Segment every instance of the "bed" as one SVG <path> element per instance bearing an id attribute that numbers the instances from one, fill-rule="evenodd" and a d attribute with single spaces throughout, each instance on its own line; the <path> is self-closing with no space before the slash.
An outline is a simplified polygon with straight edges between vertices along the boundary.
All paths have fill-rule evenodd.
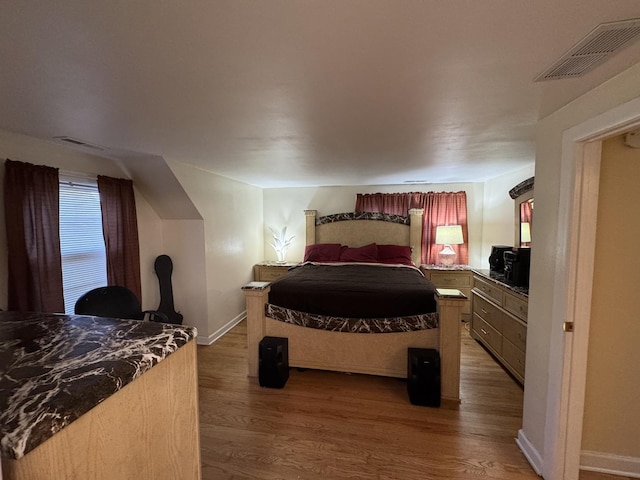
<path id="1" fill-rule="evenodd" d="M 384 265 L 369 265 L 359 259 L 351 266 L 344 262 L 334 265 L 329 262 L 306 262 L 272 285 L 267 282 L 252 282 L 243 287 L 246 299 L 249 376 L 258 376 L 258 344 L 264 336 L 288 337 L 290 366 L 297 367 L 405 378 L 407 376 L 407 348 L 433 348 L 439 351 L 441 359 L 442 399 L 459 401 L 460 343 L 460 319 L 464 296 L 456 290 L 423 290 L 421 294 L 425 303 L 432 306 L 415 306 L 401 311 L 400 315 L 374 308 L 378 315 L 359 315 L 350 311 L 345 315 L 337 315 L 334 311 L 297 315 L 297 308 L 280 307 L 280 283 L 308 277 L 308 271 L 330 276 L 332 282 L 343 282 L 341 270 L 354 267 L 365 278 L 371 274 L 365 268 L 377 268 L 390 278 L 402 267 L 392 261 Z M 337 244 L 351 248 L 355 251 L 366 250 L 370 245 L 409 246 L 413 263 L 419 266 L 422 235 L 422 209 L 412 209 L 407 217 L 380 214 L 348 213 L 318 217 L 316 210 L 306 210 L 306 246 Z M 311 292 L 294 290 L 289 296 L 294 306 L 323 289 L 311 285 Z M 414 266 L 412 275 L 417 275 L 409 283 L 425 288 L 433 285 L 417 278 L 423 274 Z M 405 304 L 402 290 L 393 293 L 396 300 L 389 303 Z M 274 304 L 270 300 L 270 292 L 273 287 Z M 343 304 L 356 303 L 347 298 Z M 322 302 L 317 300 L 318 308 L 324 308 Z"/>

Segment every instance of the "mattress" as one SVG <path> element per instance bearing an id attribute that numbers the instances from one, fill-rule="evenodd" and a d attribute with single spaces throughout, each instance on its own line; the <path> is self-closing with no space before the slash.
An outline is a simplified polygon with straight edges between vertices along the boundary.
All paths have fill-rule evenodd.
<path id="1" fill-rule="evenodd" d="M 269 304 L 302 313 L 332 317 L 363 319 L 384 319 L 406 317 L 432 313 L 436 313 L 435 287 L 431 281 L 426 278 L 418 268 L 405 265 L 358 263 L 345 263 L 321 264 L 308 262 L 290 269 L 289 273 L 272 283 L 269 295 Z"/>

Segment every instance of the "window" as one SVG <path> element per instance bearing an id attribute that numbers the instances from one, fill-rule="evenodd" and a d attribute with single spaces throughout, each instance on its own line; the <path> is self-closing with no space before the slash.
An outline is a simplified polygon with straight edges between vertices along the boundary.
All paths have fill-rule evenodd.
<path id="1" fill-rule="evenodd" d="M 65 313 L 73 313 L 75 303 L 80 296 L 89 290 L 107 285 L 106 262 L 106 257 L 102 225 L 102 219 L 99 194 L 96 179 L 79 179 L 66 175 L 60 172 L 60 236 L 62 263 Z"/>

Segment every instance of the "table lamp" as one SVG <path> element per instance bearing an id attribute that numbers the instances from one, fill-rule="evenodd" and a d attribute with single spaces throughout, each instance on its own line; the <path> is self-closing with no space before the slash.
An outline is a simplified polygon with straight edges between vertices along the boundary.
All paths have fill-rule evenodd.
<path id="1" fill-rule="evenodd" d="M 444 245 L 444 247 L 439 253 L 439 260 L 442 265 L 449 266 L 454 264 L 456 253 L 452 247 L 455 244 L 464 244 L 462 229 L 461 225 L 451 225 L 447 226 L 436 226 L 436 236 L 435 243 L 438 244 Z"/>

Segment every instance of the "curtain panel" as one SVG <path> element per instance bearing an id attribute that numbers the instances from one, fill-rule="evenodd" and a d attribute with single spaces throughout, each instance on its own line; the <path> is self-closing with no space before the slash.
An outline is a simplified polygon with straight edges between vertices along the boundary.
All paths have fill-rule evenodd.
<path id="1" fill-rule="evenodd" d="M 63 284 L 59 230 L 59 177 L 57 168 L 6 160 L 5 165 L 4 196 L 8 259 L 8 310 L 60 313 L 64 312 Z"/>
<path id="2" fill-rule="evenodd" d="M 408 216 L 408 210 L 412 208 L 424 208 L 422 252 L 421 263 L 426 264 L 439 264 L 438 254 L 441 249 L 435 243 L 436 226 L 445 225 L 462 225 L 464 244 L 451 246 L 457 253 L 457 264 L 468 264 L 468 236 L 466 191 L 458 192 L 428 192 L 357 194 L 355 212 L 375 212 Z"/>
<path id="3" fill-rule="evenodd" d="M 139 244 L 137 220 L 133 182 L 127 179 L 119 179 L 98 175 L 97 179 L 102 215 L 103 231 L 105 242 L 108 284 L 123 286 L 131 290 L 141 301 L 141 286 Z"/>

